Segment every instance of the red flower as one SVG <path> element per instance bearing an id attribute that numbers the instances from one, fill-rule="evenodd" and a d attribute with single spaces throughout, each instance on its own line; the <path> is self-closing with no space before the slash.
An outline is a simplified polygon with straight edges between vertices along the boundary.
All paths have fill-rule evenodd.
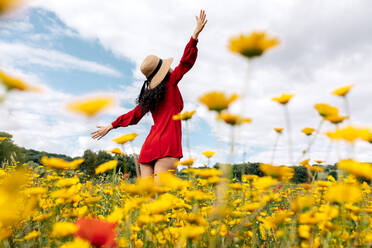
<path id="1" fill-rule="evenodd" d="M 123 176 L 128 178 L 130 175 L 128 174 L 123 174 L 125 175 Z"/>
<path id="2" fill-rule="evenodd" d="M 117 244 L 115 240 L 116 235 L 115 230 L 117 223 L 108 222 L 97 219 L 87 218 L 83 218 L 76 221 L 75 224 L 79 227 L 75 235 L 76 236 L 89 241 L 93 246 L 100 247 L 117 247 Z"/>

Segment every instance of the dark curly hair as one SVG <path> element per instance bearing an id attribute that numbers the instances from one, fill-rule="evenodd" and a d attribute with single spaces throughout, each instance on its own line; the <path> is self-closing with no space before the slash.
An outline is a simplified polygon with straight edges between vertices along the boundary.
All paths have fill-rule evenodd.
<path id="1" fill-rule="evenodd" d="M 146 112 L 151 111 L 149 110 L 154 110 L 163 99 L 165 95 L 166 89 L 166 84 L 169 80 L 170 72 L 168 72 L 164 79 L 155 88 L 151 89 L 147 88 L 144 84 L 139 95 L 136 100 L 136 104 L 139 104 L 142 110 Z"/>

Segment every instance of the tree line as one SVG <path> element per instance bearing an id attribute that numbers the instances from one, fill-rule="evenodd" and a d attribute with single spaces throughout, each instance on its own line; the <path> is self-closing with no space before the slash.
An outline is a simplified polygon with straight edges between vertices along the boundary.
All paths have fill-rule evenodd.
<path id="1" fill-rule="evenodd" d="M 95 168 L 103 163 L 114 159 L 118 159 L 118 165 L 116 171 L 121 175 L 128 174 L 129 178 L 133 178 L 136 177 L 135 163 L 132 155 L 122 155 L 115 158 L 114 155 L 109 154 L 104 151 L 95 152 L 88 149 L 84 151 L 83 156 L 79 157 L 73 157 L 63 154 L 51 153 L 43 151 L 39 151 L 32 149 L 27 149 L 23 147 L 20 147 L 13 142 L 11 134 L 4 132 L 0 132 L 0 137 L 8 137 L 5 140 L 0 142 L 0 165 L 9 164 L 13 161 L 16 161 L 20 164 L 26 163 L 34 167 L 39 167 L 41 158 L 43 156 L 60 158 L 69 161 L 80 158 L 84 158 L 84 162 L 80 165 L 79 170 L 86 178 L 95 178 Z M 230 177 L 235 179 L 240 182 L 242 174 L 251 174 L 259 176 L 264 176 L 264 173 L 260 170 L 258 162 L 246 162 L 248 163 L 234 164 L 233 163 Z M 294 175 L 292 179 L 293 183 L 303 183 L 309 181 L 309 176 L 305 167 L 301 166 L 294 166 Z M 331 174 L 336 180 L 338 176 L 336 165 L 325 165 L 327 166 L 322 166 L 324 170 L 320 174 L 323 180 L 324 179 Z M 219 168 L 219 164 L 215 163 L 214 168 Z M 43 174 L 43 170 L 39 170 L 39 174 Z M 181 170 L 180 174 L 183 174 Z"/>

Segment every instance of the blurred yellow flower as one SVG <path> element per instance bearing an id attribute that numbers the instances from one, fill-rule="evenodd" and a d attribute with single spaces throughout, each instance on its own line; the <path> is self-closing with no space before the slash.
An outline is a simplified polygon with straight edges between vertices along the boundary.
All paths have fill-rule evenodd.
<path id="1" fill-rule="evenodd" d="M 108 161 L 100 165 L 95 169 L 95 173 L 98 174 L 102 173 L 115 168 L 117 166 L 118 162 L 117 160 L 110 160 L 112 161 Z"/>
<path id="2" fill-rule="evenodd" d="M 360 201 L 362 198 L 362 194 L 361 190 L 358 186 L 354 185 L 338 183 L 329 187 L 328 191 L 326 194 L 326 198 L 329 202 L 348 203 L 354 203 Z"/>
<path id="3" fill-rule="evenodd" d="M 112 139 L 112 140 L 118 144 L 125 144 L 126 142 L 133 141 L 138 135 L 138 133 L 128 133 L 130 134 L 123 135 L 119 137 Z"/>
<path id="4" fill-rule="evenodd" d="M 312 135 L 312 134 L 315 130 L 316 129 L 312 128 L 307 127 L 301 130 L 301 133 L 302 131 L 305 135 L 309 136 Z"/>
<path id="5" fill-rule="evenodd" d="M 91 247 L 89 241 L 76 237 L 73 241 L 67 242 L 61 245 L 59 248 L 87 248 Z"/>
<path id="6" fill-rule="evenodd" d="M 299 237 L 303 238 L 304 239 L 309 239 L 310 237 L 310 233 L 311 227 L 308 225 L 299 225 L 298 229 L 298 233 Z"/>
<path id="7" fill-rule="evenodd" d="M 194 110 L 190 112 L 186 111 L 182 113 L 178 113 L 178 114 L 173 116 L 173 120 L 184 120 L 186 121 L 192 118 L 192 117 L 196 112 L 196 110 Z"/>
<path id="8" fill-rule="evenodd" d="M 353 86 L 354 85 L 346 85 L 348 86 L 341 87 L 333 91 L 332 94 L 340 96 L 345 97 Z"/>
<path id="9" fill-rule="evenodd" d="M 270 176 L 266 176 L 264 177 L 260 177 L 256 179 L 253 183 L 253 184 L 257 189 L 261 190 L 265 190 L 270 187 L 278 183 L 278 180 L 274 179 Z"/>
<path id="10" fill-rule="evenodd" d="M 235 101 L 238 97 L 238 95 L 237 94 L 233 94 L 229 97 L 226 96 L 225 93 L 221 92 L 214 91 L 205 94 L 198 99 L 201 103 L 207 106 L 209 110 L 214 111 L 220 112 L 223 110 L 227 109 L 231 103 Z"/>
<path id="11" fill-rule="evenodd" d="M 78 230 L 78 228 L 74 223 L 68 222 L 58 222 L 53 225 L 53 229 L 51 235 L 51 236 L 56 237 L 63 237 L 67 236 L 72 235 Z"/>
<path id="12" fill-rule="evenodd" d="M 301 161 L 299 164 L 303 166 L 309 165 L 310 159 L 306 159 L 306 160 Z"/>
<path id="13" fill-rule="evenodd" d="M 92 97 L 82 100 L 73 101 L 67 105 L 67 109 L 69 110 L 77 113 L 86 115 L 88 117 L 92 117 L 94 116 L 104 109 L 109 108 L 107 107 L 113 106 L 114 102 L 114 100 L 110 97 Z"/>
<path id="14" fill-rule="evenodd" d="M 40 161 L 41 161 L 42 164 L 49 167 L 59 169 L 76 169 L 80 164 L 84 162 L 84 159 L 82 158 L 71 161 L 66 161 L 60 158 L 57 158 L 53 157 L 49 158 L 45 156 L 43 156 Z"/>
<path id="15" fill-rule="evenodd" d="M 202 154 L 208 158 L 210 158 L 215 155 L 215 152 L 213 151 L 207 150 L 202 153 Z"/>
<path id="16" fill-rule="evenodd" d="M 274 131 L 280 134 L 281 134 L 284 129 L 285 128 L 274 128 Z"/>
<path id="17" fill-rule="evenodd" d="M 194 225 L 186 225 L 184 228 L 183 232 L 187 239 L 196 239 L 200 237 L 206 230 L 206 228 L 202 226 Z"/>
<path id="18" fill-rule="evenodd" d="M 280 180 L 288 180 L 292 178 L 294 174 L 294 169 L 286 166 L 276 166 L 268 164 L 263 164 L 263 163 L 259 165 L 260 170 L 267 175 L 272 177 L 277 178 Z"/>
<path id="19" fill-rule="evenodd" d="M 277 102 L 283 105 L 287 104 L 294 95 L 295 94 L 286 94 L 284 93 L 282 94 L 278 97 L 273 97 L 272 100 Z"/>
<path id="20" fill-rule="evenodd" d="M 14 89 L 22 91 L 41 91 L 39 88 L 31 86 L 28 85 L 21 80 L 13 77 L 0 70 L 0 83 L 1 83 L 5 86 L 7 90 L 11 90 Z M 0 3 L 0 14 L 1 12 L 1 4 L 3 1 L 4 0 L 1 0 Z M 13 2 L 11 1 L 4 1 L 6 2 Z"/>
<path id="21" fill-rule="evenodd" d="M 312 197 L 310 196 L 301 196 L 292 201 L 291 205 L 291 209 L 297 212 L 300 212 L 307 209 L 307 208 L 311 208 L 311 205 L 312 207 L 314 201 Z"/>
<path id="22" fill-rule="evenodd" d="M 159 174 L 159 181 L 161 184 L 162 185 L 169 188 L 173 190 L 181 189 L 186 187 L 189 186 L 189 182 L 182 179 L 168 172 L 163 172 Z"/>
<path id="23" fill-rule="evenodd" d="M 372 165 L 369 163 L 360 162 L 350 159 L 346 159 L 348 160 L 342 160 L 337 163 L 337 166 L 341 169 L 353 175 L 358 177 L 362 177 L 367 179 L 372 180 Z"/>
<path id="24" fill-rule="evenodd" d="M 315 104 L 314 107 L 323 118 L 326 118 L 333 115 L 338 115 L 339 111 L 336 107 L 330 106 L 332 105 L 321 103 L 317 103 L 319 104 Z"/>
<path id="25" fill-rule="evenodd" d="M 194 162 L 196 160 L 192 158 L 187 159 L 182 161 L 177 161 L 175 164 L 176 166 L 181 165 L 191 166 Z"/>
<path id="26" fill-rule="evenodd" d="M 114 149 L 106 151 L 106 153 L 109 153 L 107 154 L 111 153 L 119 155 L 124 155 L 124 153 L 118 148 L 114 148 Z"/>
<path id="27" fill-rule="evenodd" d="M 24 240 L 28 240 L 33 239 L 39 236 L 40 234 L 40 232 L 38 231 L 34 231 L 36 230 L 29 232 L 24 238 Z"/>
<path id="28" fill-rule="evenodd" d="M 234 115 L 228 112 L 221 112 L 223 113 L 219 113 L 218 118 L 219 119 L 230 125 L 235 126 L 233 125 L 238 125 L 244 123 L 250 123 L 251 121 L 251 119 L 249 118 L 244 118 L 237 115 Z"/>
<path id="29" fill-rule="evenodd" d="M 218 169 L 212 168 L 207 168 L 205 169 L 190 169 L 190 172 L 195 175 L 200 176 L 202 178 L 208 178 L 213 177 L 220 176 L 222 175 L 222 171 Z"/>
<path id="30" fill-rule="evenodd" d="M 275 38 L 268 37 L 265 32 L 253 32 L 249 35 L 242 34 L 238 36 L 231 38 L 229 42 L 229 48 L 232 52 L 240 54 L 245 57 L 249 58 L 249 59 L 253 58 L 257 56 L 261 56 L 265 51 L 279 44 L 279 39 Z"/>
<path id="31" fill-rule="evenodd" d="M 8 138 L 6 137 L 0 137 L 0 141 L 3 141 Z"/>
<path id="32" fill-rule="evenodd" d="M 324 118 L 324 120 L 326 120 L 334 124 L 337 124 L 341 123 L 345 120 L 349 118 L 348 116 L 339 116 L 338 114 L 336 115 L 331 115 Z"/>
<path id="33" fill-rule="evenodd" d="M 370 129 L 366 128 L 361 128 L 350 125 L 333 131 L 326 132 L 326 134 L 330 139 L 341 140 L 339 139 L 344 140 L 349 142 L 352 143 L 359 139 L 365 140 L 370 134 Z"/>

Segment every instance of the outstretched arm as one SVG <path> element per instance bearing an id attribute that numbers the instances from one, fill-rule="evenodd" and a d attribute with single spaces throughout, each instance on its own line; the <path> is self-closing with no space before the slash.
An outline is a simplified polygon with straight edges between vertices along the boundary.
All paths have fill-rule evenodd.
<path id="1" fill-rule="evenodd" d="M 143 111 L 139 105 L 136 106 L 136 107 L 127 113 L 120 116 L 108 126 L 97 126 L 99 129 L 91 133 L 93 135 L 92 138 L 97 138 L 98 140 L 100 139 L 107 134 L 111 130 L 120 126 L 125 127 L 129 125 L 134 125 L 138 123 L 142 118 L 145 114 L 146 112 Z"/>
<path id="2" fill-rule="evenodd" d="M 198 16 L 195 17 L 197 22 L 196 27 L 192 36 L 195 40 L 197 40 L 200 33 L 203 29 L 205 25 L 207 22 L 205 11 L 206 10 L 200 10 L 199 18 Z"/>
<path id="3" fill-rule="evenodd" d="M 198 37 L 200 33 L 203 29 L 206 23 L 207 23 L 205 11 L 201 9 L 199 17 L 196 16 L 196 27 L 193 33 L 193 34 L 185 48 L 183 55 L 179 64 L 174 70 L 171 75 L 172 79 L 171 81 L 175 84 L 176 84 L 182 79 L 183 75 L 189 71 L 191 69 L 195 62 L 197 57 L 198 50 L 196 46 L 198 41 Z"/>

